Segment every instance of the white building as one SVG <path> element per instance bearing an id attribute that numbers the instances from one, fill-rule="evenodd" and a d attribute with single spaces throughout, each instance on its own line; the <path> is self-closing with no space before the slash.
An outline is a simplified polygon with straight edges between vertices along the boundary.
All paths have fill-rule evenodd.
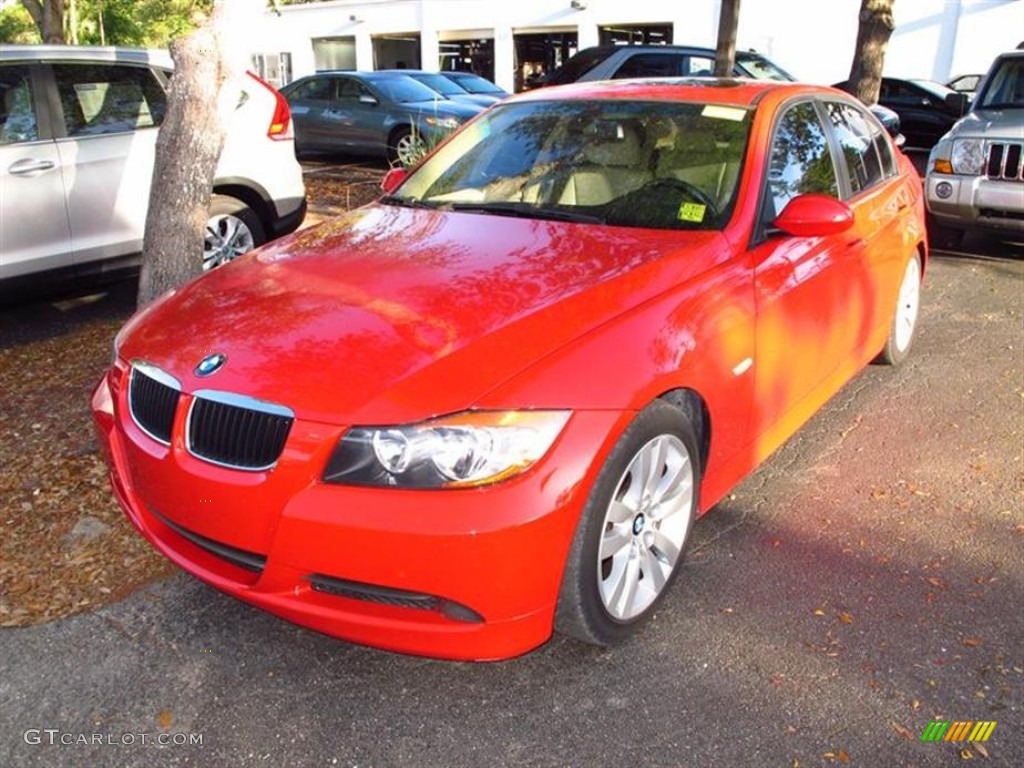
<path id="1" fill-rule="evenodd" d="M 384 68 L 469 69 L 490 78 L 508 91 L 517 90 L 525 76 L 556 66 L 577 50 L 604 42 L 660 42 L 715 47 L 720 0 L 334 0 L 302 5 L 282 6 L 280 15 L 269 11 L 252 39 L 261 69 L 277 84 L 323 69 L 379 69 Z M 894 7 L 896 25 L 885 60 L 886 75 L 947 80 L 953 75 L 985 71 L 995 55 L 1024 41 L 1024 0 L 896 0 Z M 802 80 L 830 84 L 848 76 L 856 39 L 860 0 L 742 0 L 737 47 L 757 49 Z"/>

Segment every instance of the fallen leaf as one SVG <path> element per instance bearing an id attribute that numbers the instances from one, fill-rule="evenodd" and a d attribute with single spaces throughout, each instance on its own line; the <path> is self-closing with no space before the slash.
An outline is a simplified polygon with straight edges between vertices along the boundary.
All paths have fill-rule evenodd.
<path id="1" fill-rule="evenodd" d="M 914 699 L 912 702 L 911 706 L 914 711 L 916 711 L 921 708 L 921 704 L 920 700 Z"/>
<path id="2" fill-rule="evenodd" d="M 813 610 L 813 615 L 818 616 L 822 616 L 826 615 L 826 611 L 821 608 L 817 608 Z"/>
<path id="3" fill-rule="evenodd" d="M 847 613 L 840 613 L 838 617 L 840 622 L 847 625 L 852 624 L 853 618 L 851 614 Z"/>
<path id="4" fill-rule="evenodd" d="M 913 735 L 910 730 L 895 721 L 891 721 L 890 724 L 891 728 L 901 737 L 906 740 L 913 740 Z"/>
<path id="5" fill-rule="evenodd" d="M 975 743 L 974 748 L 981 756 L 987 759 L 989 755 L 985 746 L 979 743 Z"/>
<path id="6" fill-rule="evenodd" d="M 850 756 L 845 750 L 841 749 L 838 752 L 838 759 L 841 763 L 846 764 L 850 763 Z"/>
<path id="7" fill-rule="evenodd" d="M 939 577 L 934 576 L 926 579 L 929 584 L 935 587 L 943 590 L 947 589 L 947 584 L 944 580 Z"/>
<path id="8" fill-rule="evenodd" d="M 169 709 L 164 709 L 159 712 L 157 719 L 158 725 L 165 730 L 170 728 L 173 722 L 173 716 Z"/>
<path id="9" fill-rule="evenodd" d="M 967 637 L 961 639 L 961 644 L 967 647 L 976 647 L 982 645 L 984 642 L 984 638 L 975 636 L 971 636 Z"/>
<path id="10" fill-rule="evenodd" d="M 973 759 L 974 755 L 972 751 L 968 748 L 965 748 L 960 751 L 960 755 L 962 759 L 967 760 Z"/>

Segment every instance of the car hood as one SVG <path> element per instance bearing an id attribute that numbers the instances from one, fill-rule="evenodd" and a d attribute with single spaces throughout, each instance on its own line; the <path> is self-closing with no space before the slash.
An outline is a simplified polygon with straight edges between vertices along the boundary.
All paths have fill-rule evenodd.
<path id="1" fill-rule="evenodd" d="M 471 407 L 480 397 L 568 342 L 725 258 L 724 236 L 717 232 L 654 231 L 403 208 L 375 204 L 279 241 L 210 272 L 134 317 L 118 339 L 122 359 L 142 359 L 179 378 L 185 392 L 216 388 L 292 407 L 298 417 L 331 424 L 407 422 Z M 227 355 L 227 363 L 211 377 L 198 378 L 193 371 L 201 359 L 212 352 Z"/>
<path id="2" fill-rule="evenodd" d="M 476 104 L 462 103 L 440 96 L 436 99 L 411 102 L 403 102 L 397 105 L 402 109 L 411 109 L 421 114 L 453 116 L 465 120 L 475 116 L 481 111 L 482 107 Z"/>
<path id="3" fill-rule="evenodd" d="M 1014 109 L 980 109 L 970 112 L 959 121 L 951 130 L 949 135 L 951 138 L 970 137 L 986 138 L 996 140 L 1024 140 L 1024 110 L 1018 108 Z"/>

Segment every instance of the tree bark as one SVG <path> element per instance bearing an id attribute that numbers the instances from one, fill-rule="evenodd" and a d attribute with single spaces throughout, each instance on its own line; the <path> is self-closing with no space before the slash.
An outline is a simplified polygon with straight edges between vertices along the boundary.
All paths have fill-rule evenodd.
<path id="1" fill-rule="evenodd" d="M 735 63 L 736 44 L 739 14 L 740 0 L 721 0 L 718 36 L 714 74 L 715 77 L 732 77 Z"/>
<path id="2" fill-rule="evenodd" d="M 223 145 L 227 123 L 238 103 L 237 82 L 244 75 L 247 45 L 240 32 L 250 27 L 245 15 L 259 13 L 263 0 L 215 0 L 211 17 L 193 32 L 172 42 L 170 50 L 176 69 L 169 86 L 166 113 L 159 133 L 143 246 L 143 261 L 139 284 L 138 303 L 140 308 L 167 291 L 201 274 L 205 230 L 216 167 Z"/>
<path id="3" fill-rule="evenodd" d="M 64 29 L 64 0 L 21 0 L 24 6 L 35 23 L 39 30 L 43 44 L 65 44 Z"/>
<path id="4" fill-rule="evenodd" d="M 879 96 L 885 55 L 890 37 L 895 27 L 892 11 L 894 0 L 862 0 L 859 16 L 859 27 L 854 56 L 846 89 L 867 105 L 876 104 Z"/>

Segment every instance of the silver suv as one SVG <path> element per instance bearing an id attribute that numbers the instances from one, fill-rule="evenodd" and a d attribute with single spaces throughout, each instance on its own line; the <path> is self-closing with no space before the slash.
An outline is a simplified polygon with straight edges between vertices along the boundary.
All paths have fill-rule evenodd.
<path id="1" fill-rule="evenodd" d="M 929 157 L 925 183 L 930 235 L 933 244 L 942 247 L 957 247 L 966 230 L 978 229 L 1009 234 L 1024 234 L 1024 51 L 1014 51 L 998 56 L 981 85 L 969 113 L 954 125 L 932 150 Z"/>
<path id="2" fill-rule="evenodd" d="M 138 265 L 153 172 L 157 132 L 166 111 L 166 88 L 174 66 L 166 52 L 126 49 L 59 46 L 0 46 L 0 289 L 22 284 L 20 278 L 46 272 L 48 281 Z M 204 251 L 204 267 L 209 268 L 297 228 L 305 217 L 306 201 L 301 169 L 296 159 L 289 105 L 277 91 L 251 74 L 236 84 L 239 99 L 218 165 Z"/>

